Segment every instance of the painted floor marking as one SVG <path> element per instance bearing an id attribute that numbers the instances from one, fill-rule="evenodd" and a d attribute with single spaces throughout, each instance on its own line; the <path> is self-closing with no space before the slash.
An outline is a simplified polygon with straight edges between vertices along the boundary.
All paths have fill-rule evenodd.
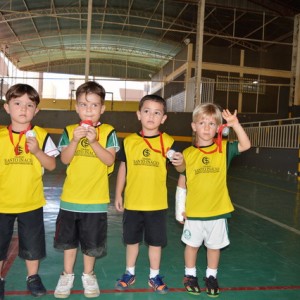
<path id="1" fill-rule="evenodd" d="M 231 291 L 269 291 L 282 290 L 280 291 L 287 290 L 300 290 L 300 286 L 258 286 L 254 287 L 235 287 L 221 288 L 221 294 L 222 292 Z M 145 288 L 135 289 L 131 288 L 123 291 L 119 291 L 114 289 L 106 289 L 100 290 L 101 294 L 110 294 L 133 293 L 153 293 L 153 290 L 149 288 Z M 7 291 L 4 293 L 8 296 L 14 296 L 12 295 L 19 296 L 27 295 L 31 294 L 27 291 Z M 178 292 L 186 292 L 185 288 L 169 288 L 169 292 L 177 293 Z M 83 290 L 73 290 L 72 289 L 71 294 L 83 294 Z M 50 295 L 54 293 L 54 292 L 55 291 L 51 290 L 46 292 L 48 293 L 46 294 Z M 205 293 L 205 288 L 202 288 L 201 291 Z"/>
<path id="2" fill-rule="evenodd" d="M 236 207 L 249 213 L 265 220 L 280 227 L 290 231 L 298 235 L 300 235 L 300 231 L 296 229 L 285 224 L 275 220 L 264 215 L 249 209 L 235 203 L 233 203 L 235 207 Z"/>

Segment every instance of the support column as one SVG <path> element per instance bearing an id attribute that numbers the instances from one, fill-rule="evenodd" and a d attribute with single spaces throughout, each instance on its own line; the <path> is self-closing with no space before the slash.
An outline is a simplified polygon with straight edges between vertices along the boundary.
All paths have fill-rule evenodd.
<path id="1" fill-rule="evenodd" d="M 291 65 L 292 77 L 291 82 L 290 99 L 289 106 L 292 107 L 293 105 L 300 106 L 300 77 L 299 79 L 300 73 L 300 43 L 299 45 L 300 37 L 300 14 L 299 14 L 294 17 L 294 25 L 293 44 L 292 61 Z"/>
<path id="2" fill-rule="evenodd" d="M 88 81 L 90 68 L 90 54 L 91 34 L 91 30 L 92 14 L 93 0 L 89 0 L 88 3 L 88 18 L 87 25 L 86 44 L 86 52 L 85 71 L 85 81 Z"/>
<path id="3" fill-rule="evenodd" d="M 202 67 L 203 45 L 204 24 L 205 10 L 205 0 L 199 0 L 198 6 L 197 23 L 197 29 L 196 50 L 196 55 L 195 60 L 196 58 L 195 79 L 196 77 L 195 84 L 195 96 L 194 107 L 200 104 L 201 98 L 201 89 Z"/>
<path id="4" fill-rule="evenodd" d="M 300 73 L 300 43 L 299 45 L 300 37 L 300 14 L 299 14 L 294 17 L 294 24 L 293 45 L 292 58 L 291 69 L 292 73 L 290 93 L 290 98 L 289 105 L 291 109 L 293 105 L 297 106 L 300 106 L 300 77 L 299 79 Z M 300 138 L 299 136 L 298 158 L 298 169 L 297 176 L 299 184 L 298 187 L 300 186 Z"/>
<path id="5" fill-rule="evenodd" d="M 194 107 L 195 91 L 195 78 L 192 78 L 192 71 L 193 51 L 193 44 L 188 44 L 187 47 L 187 61 L 184 86 L 185 84 L 185 103 L 184 112 L 192 112 Z"/>
<path id="6" fill-rule="evenodd" d="M 41 100 L 43 96 L 43 72 L 39 72 L 38 87 L 38 93 L 39 93 Z"/>
<path id="7" fill-rule="evenodd" d="M 239 114 L 240 113 L 242 112 L 242 108 L 243 92 L 242 94 L 241 89 L 238 90 L 240 90 L 238 96 L 238 106 L 237 110 Z M 245 50 L 241 50 L 240 53 L 240 67 L 244 67 L 245 54 Z M 242 70 L 239 74 L 240 78 L 243 78 L 244 76 L 244 74 Z M 242 82 L 241 84 L 243 84 Z"/>

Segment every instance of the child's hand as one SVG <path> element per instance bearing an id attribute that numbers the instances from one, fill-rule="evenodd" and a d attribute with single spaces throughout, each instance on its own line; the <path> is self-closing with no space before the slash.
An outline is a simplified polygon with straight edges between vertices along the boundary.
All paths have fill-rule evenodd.
<path id="1" fill-rule="evenodd" d="M 40 150 L 37 139 L 34 137 L 27 137 L 26 140 L 26 142 L 28 149 L 30 153 L 35 154 Z"/>
<path id="2" fill-rule="evenodd" d="M 183 221 L 179 221 L 177 220 L 180 224 L 184 224 L 186 219 L 188 218 L 186 218 L 186 214 L 187 213 L 183 212 L 182 211 Z"/>
<path id="3" fill-rule="evenodd" d="M 226 121 L 228 126 L 230 127 L 234 127 L 234 125 L 239 124 L 239 121 L 237 117 L 237 110 L 234 111 L 234 114 L 230 114 L 232 113 L 227 109 L 224 109 L 222 112 L 222 116 Z"/>
<path id="4" fill-rule="evenodd" d="M 87 128 L 87 132 L 86 136 L 90 144 L 94 143 L 97 139 L 97 133 L 96 129 L 92 126 L 88 126 Z"/>
<path id="5" fill-rule="evenodd" d="M 118 212 L 122 212 L 124 211 L 123 202 L 123 198 L 121 197 L 116 197 L 115 200 L 115 207 Z"/>
<path id="6" fill-rule="evenodd" d="M 78 143 L 79 142 L 81 138 L 86 137 L 87 133 L 87 128 L 83 126 L 79 126 L 75 128 L 73 134 L 73 140 Z"/>
<path id="7" fill-rule="evenodd" d="M 174 166 L 179 166 L 183 164 L 183 156 L 181 152 L 175 152 L 172 157 L 172 160 L 171 161 Z"/>

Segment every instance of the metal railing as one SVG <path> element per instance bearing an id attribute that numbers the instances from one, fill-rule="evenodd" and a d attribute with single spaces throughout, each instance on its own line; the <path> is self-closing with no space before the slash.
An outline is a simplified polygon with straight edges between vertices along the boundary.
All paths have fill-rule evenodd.
<path id="1" fill-rule="evenodd" d="M 299 149 L 300 141 L 300 118 L 292 118 L 288 119 L 282 119 L 265 121 L 251 122 L 243 123 L 242 125 L 248 135 L 251 142 L 252 147 L 280 148 L 285 149 Z M 236 136 L 233 130 L 231 130 L 229 136 L 229 140 L 235 140 Z"/>

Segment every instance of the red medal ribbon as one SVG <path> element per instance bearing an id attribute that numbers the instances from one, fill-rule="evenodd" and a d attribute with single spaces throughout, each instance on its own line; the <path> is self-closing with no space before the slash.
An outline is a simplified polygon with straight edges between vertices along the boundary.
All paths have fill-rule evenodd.
<path id="1" fill-rule="evenodd" d="M 208 152 L 200 148 L 201 147 L 195 146 L 199 149 L 198 150 L 205 154 L 211 154 L 217 151 L 219 147 L 216 143 L 216 148 L 213 150 Z"/>
<path id="2" fill-rule="evenodd" d="M 161 149 L 162 150 L 154 149 L 152 146 L 149 141 L 145 138 L 144 133 L 143 131 L 139 132 L 141 133 L 143 139 L 150 149 L 157 153 L 162 153 L 162 156 L 165 157 L 166 157 L 164 147 L 163 141 L 162 134 L 163 133 L 159 132 L 160 137 L 160 141 Z"/>
<path id="3" fill-rule="evenodd" d="M 9 125 L 8 129 L 9 133 L 10 140 L 14 148 L 15 155 L 19 155 L 19 145 L 22 138 L 25 133 L 32 128 L 31 124 L 30 124 L 27 129 L 20 132 L 19 135 L 19 140 L 17 144 L 15 145 L 13 140 L 13 136 L 12 125 Z M 28 153 L 29 151 L 27 143 L 25 141 L 25 152 Z"/>
<path id="4" fill-rule="evenodd" d="M 99 141 L 100 135 L 100 123 L 99 123 L 95 126 L 93 126 L 93 124 L 91 120 L 84 120 L 80 122 L 79 125 L 82 126 L 86 125 L 94 127 L 96 130 L 97 128 L 97 136 L 96 140 Z"/>

